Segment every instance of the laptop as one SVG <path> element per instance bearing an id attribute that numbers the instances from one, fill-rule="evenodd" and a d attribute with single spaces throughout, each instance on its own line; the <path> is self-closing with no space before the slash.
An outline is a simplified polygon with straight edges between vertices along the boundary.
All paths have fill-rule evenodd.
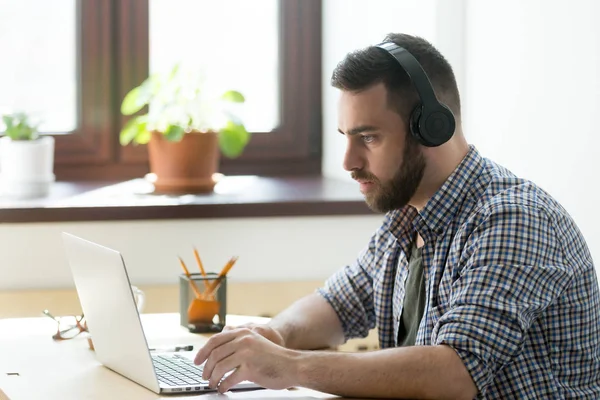
<path id="1" fill-rule="evenodd" d="M 192 364 L 196 352 L 178 352 L 174 353 L 162 352 L 154 354 L 149 349 L 139 315 L 123 258 L 120 252 L 108 248 L 65 232 L 62 235 L 67 257 L 72 273 L 77 291 L 93 342 L 96 356 L 99 362 L 108 368 L 156 393 L 163 394 L 189 392 L 206 392 L 215 390 L 208 387 L 208 381 L 202 380 L 202 366 Z M 230 390 L 261 389 L 253 382 L 243 381 Z"/>

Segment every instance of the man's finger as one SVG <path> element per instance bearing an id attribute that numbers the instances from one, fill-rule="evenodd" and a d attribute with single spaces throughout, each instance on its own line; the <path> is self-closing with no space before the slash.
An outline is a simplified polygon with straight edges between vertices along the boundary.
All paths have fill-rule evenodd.
<path id="1" fill-rule="evenodd" d="M 194 364 L 198 365 L 202 364 L 208 357 L 214 349 L 236 338 L 238 331 L 228 331 L 219 333 L 211 337 L 206 343 L 198 352 L 194 360 Z"/>
<path id="2" fill-rule="evenodd" d="M 234 329 L 247 328 L 252 329 L 255 324 L 253 323 L 245 323 L 240 325 L 234 326 L 228 325 L 223 328 L 223 331 L 236 330 Z"/>
<path id="3" fill-rule="evenodd" d="M 243 372 L 241 367 L 235 370 L 220 383 L 217 389 L 221 394 L 227 392 L 231 388 L 246 379 Z"/>
<path id="4" fill-rule="evenodd" d="M 209 379 L 209 387 L 216 388 L 219 384 L 219 383 L 226 373 L 231 371 L 235 369 L 240 366 L 240 359 L 239 355 L 234 353 L 216 363 L 214 369 L 213 369 Z"/>
<path id="5" fill-rule="evenodd" d="M 229 342 L 213 350 L 209 356 L 203 368 L 202 378 L 207 381 L 213 373 L 215 366 L 221 361 L 226 358 L 230 356 L 235 352 L 236 346 L 233 345 L 234 342 Z"/>

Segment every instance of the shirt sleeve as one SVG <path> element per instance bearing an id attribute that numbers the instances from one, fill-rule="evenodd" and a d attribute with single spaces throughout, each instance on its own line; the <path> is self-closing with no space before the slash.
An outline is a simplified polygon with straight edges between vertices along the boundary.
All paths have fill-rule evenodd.
<path id="1" fill-rule="evenodd" d="M 345 340 L 358 337 L 366 337 L 371 329 L 375 327 L 375 316 L 373 296 L 373 278 L 371 272 L 375 258 L 375 254 L 378 234 L 376 233 L 371 238 L 369 243 L 359 254 L 356 260 L 351 264 L 339 270 L 328 279 L 323 287 L 316 290 L 332 307 L 338 315 L 344 332 Z"/>
<path id="2" fill-rule="evenodd" d="M 571 285 L 573 272 L 566 265 L 560 242 L 550 220 L 542 210 L 520 204 L 508 204 L 491 210 L 467 223 L 465 229 L 472 232 L 466 235 L 461 256 L 454 273 L 458 275 L 452 286 L 450 300 L 441 314 L 433 330 L 432 343 L 451 346 L 463 361 L 482 397 L 498 371 L 521 353 L 529 329 L 536 318 Z"/>

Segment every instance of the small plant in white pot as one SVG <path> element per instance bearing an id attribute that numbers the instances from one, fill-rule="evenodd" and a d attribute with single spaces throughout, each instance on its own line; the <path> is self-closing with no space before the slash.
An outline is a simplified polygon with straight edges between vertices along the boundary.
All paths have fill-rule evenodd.
<path id="1" fill-rule="evenodd" d="M 53 172 L 54 158 L 54 138 L 50 136 L 40 136 L 37 125 L 32 124 L 28 115 L 24 113 L 3 114 L 2 120 L 4 125 L 4 135 L 0 140 L 0 182 L 3 195 L 17 199 L 27 199 L 43 197 L 47 195 L 52 184 L 56 180 Z"/>

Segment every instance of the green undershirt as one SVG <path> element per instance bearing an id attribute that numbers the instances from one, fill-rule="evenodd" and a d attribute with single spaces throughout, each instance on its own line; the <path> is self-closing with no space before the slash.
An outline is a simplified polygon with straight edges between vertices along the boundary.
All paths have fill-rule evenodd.
<path id="1" fill-rule="evenodd" d="M 409 261 L 408 272 L 408 276 L 405 282 L 405 299 L 398 332 L 398 347 L 405 346 L 414 346 L 419 327 L 423 314 L 425 302 L 425 282 L 423 272 L 422 253 L 420 248 L 413 244 Z"/>

